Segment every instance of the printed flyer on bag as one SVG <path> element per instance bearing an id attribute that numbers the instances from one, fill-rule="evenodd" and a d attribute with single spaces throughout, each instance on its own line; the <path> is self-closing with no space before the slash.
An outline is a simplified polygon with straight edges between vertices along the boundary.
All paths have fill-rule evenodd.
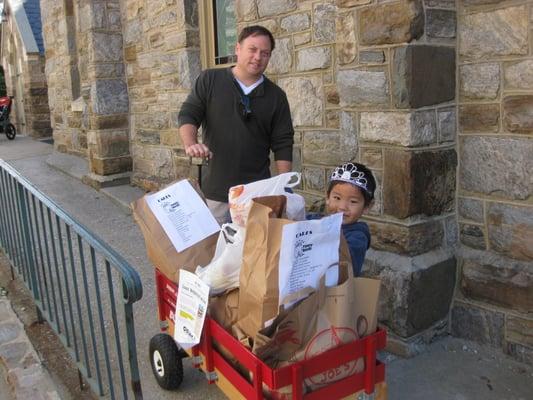
<path id="1" fill-rule="evenodd" d="M 209 296 L 209 286 L 206 284 L 194 274 L 184 270 L 180 270 L 178 294 L 176 304 L 174 338 L 177 343 L 185 350 L 197 345 L 200 341 L 202 331 L 207 311 Z"/>
<path id="2" fill-rule="evenodd" d="M 279 304 L 285 304 L 289 306 L 299 299 L 286 300 L 289 296 L 307 288 L 317 288 L 321 277 L 326 273 L 326 286 L 336 285 L 338 280 L 338 271 L 340 236 L 342 220 L 342 212 L 317 220 L 301 221 L 283 226 L 279 263 Z"/>
<path id="3" fill-rule="evenodd" d="M 154 194 L 146 196 L 146 202 L 160 223 L 163 229 L 178 252 L 180 252 L 219 231 L 220 227 L 205 203 L 187 180 L 182 180 Z"/>

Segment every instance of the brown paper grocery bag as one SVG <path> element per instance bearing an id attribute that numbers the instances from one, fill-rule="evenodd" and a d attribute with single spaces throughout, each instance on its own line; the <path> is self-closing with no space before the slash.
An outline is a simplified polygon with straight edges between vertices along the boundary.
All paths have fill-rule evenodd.
<path id="1" fill-rule="evenodd" d="M 292 363 L 310 358 L 345 343 L 351 342 L 375 331 L 377 326 L 377 308 L 381 281 L 375 279 L 350 277 L 336 287 L 325 287 L 322 281 L 320 289 L 297 304 L 285 314 L 278 317 L 269 328 L 264 329 L 256 335 L 253 352 L 271 366 L 278 368 Z M 308 378 L 305 383 L 308 389 L 312 390 L 331 383 L 363 370 L 364 366 L 363 358 L 351 362 L 334 371 L 330 371 Z M 285 395 L 292 390 L 288 387 L 283 389 L 276 395 Z M 342 269 L 351 268 L 347 263 L 342 263 Z"/>
<path id="2" fill-rule="evenodd" d="M 179 282 L 179 269 L 184 269 L 193 273 L 198 265 L 205 266 L 210 262 L 214 255 L 218 234 L 218 232 L 206 238 L 192 246 L 178 253 L 155 216 L 151 211 L 144 196 L 131 204 L 134 218 L 139 226 L 144 237 L 148 257 L 152 264 L 171 280 L 175 282 Z"/>
<path id="3" fill-rule="evenodd" d="M 218 296 L 210 297 L 209 301 L 208 312 L 211 318 L 228 331 L 231 332 L 231 327 L 237 322 L 239 298 L 239 289 L 237 288 L 226 292 Z"/>
<path id="4" fill-rule="evenodd" d="M 252 200 L 252 205 L 247 219 L 246 234 L 243 249 L 243 261 L 240 273 L 240 285 L 237 329 L 243 334 L 252 338 L 263 327 L 265 322 L 276 317 L 278 313 L 278 300 L 279 296 L 278 281 L 278 270 L 280 246 L 283 226 L 294 221 L 292 221 L 278 217 L 283 214 L 286 202 L 286 196 L 268 196 Z"/>

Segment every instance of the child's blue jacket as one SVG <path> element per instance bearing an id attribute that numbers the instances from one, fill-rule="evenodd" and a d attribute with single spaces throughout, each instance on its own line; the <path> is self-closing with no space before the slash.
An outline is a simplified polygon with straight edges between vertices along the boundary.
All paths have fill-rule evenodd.
<path id="1" fill-rule="evenodd" d="M 359 276 L 361 272 L 366 253 L 366 252 L 370 246 L 371 238 L 370 232 L 367 223 L 358 221 L 350 224 L 342 224 L 342 231 L 347 242 L 352 260 L 354 276 Z M 305 218 L 309 220 L 322 218 L 325 215 L 318 213 L 308 213 Z"/>
<path id="2" fill-rule="evenodd" d="M 369 249 L 371 237 L 368 225 L 364 222 L 354 222 L 356 223 L 342 225 L 342 230 L 345 238 L 348 244 L 352 261 L 354 273 L 354 276 L 359 276 L 361 272 L 367 249 Z"/>

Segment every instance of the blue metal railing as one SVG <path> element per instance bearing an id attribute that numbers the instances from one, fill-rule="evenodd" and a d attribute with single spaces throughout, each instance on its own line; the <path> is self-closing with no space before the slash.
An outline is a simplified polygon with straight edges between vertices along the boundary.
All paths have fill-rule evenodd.
<path id="1" fill-rule="evenodd" d="M 0 159 L 0 246 L 10 260 L 12 273 L 16 272 L 33 295 L 40 317 L 48 321 L 77 365 L 80 372 L 96 394 L 103 398 L 142 399 L 135 339 L 133 304 L 142 297 L 142 285 L 138 273 L 117 253 L 86 228 L 71 217 L 4 161 Z"/>

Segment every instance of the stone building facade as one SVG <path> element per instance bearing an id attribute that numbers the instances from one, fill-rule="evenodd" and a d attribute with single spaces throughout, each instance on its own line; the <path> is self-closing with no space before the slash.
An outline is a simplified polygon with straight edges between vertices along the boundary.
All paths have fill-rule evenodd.
<path id="1" fill-rule="evenodd" d="M 52 133 L 48 103 L 46 77 L 44 71 L 44 54 L 40 32 L 41 26 L 38 0 L 28 2 L 23 6 L 21 1 L 13 0 L 4 0 L 3 5 L 3 20 L 1 24 L 1 51 L 0 62 L 4 69 L 7 94 L 14 97 L 10 120 L 15 126 L 18 133 L 26 134 L 36 138 L 50 136 Z"/>
<path id="2" fill-rule="evenodd" d="M 460 282 L 451 316 L 453 334 L 500 347 L 517 358 L 531 363 L 533 358 L 533 105 L 533 5 L 531 1 L 471 1 L 465 1 L 458 14 L 459 37 L 458 44 L 458 121 L 459 131 L 457 147 L 459 156 L 457 213 L 460 245 L 458 254 L 461 260 Z"/>
<path id="3" fill-rule="evenodd" d="M 287 92 L 296 133 L 294 168 L 304 174 L 301 190 L 311 206 L 323 201 L 329 171 L 341 161 L 358 160 L 372 167 L 380 184 L 376 202 L 367 218 L 374 240 L 365 267 L 369 275 L 380 277 L 383 283 L 379 320 L 389 328 L 389 349 L 407 356 L 417 353 L 428 341 L 447 332 L 493 344 L 526 361 L 533 362 L 531 335 L 533 290 L 532 241 L 533 182 L 529 173 L 533 161 L 532 120 L 533 0 L 235 0 L 237 27 L 258 23 L 272 30 L 278 42 L 266 74 Z M 150 191 L 178 178 L 196 175 L 184 153 L 177 134 L 177 113 L 202 67 L 200 32 L 202 17 L 196 0 L 41 0 L 46 48 L 46 70 L 56 149 L 87 156 L 92 171 L 87 181 L 98 187 L 130 177 L 133 184 Z"/>

